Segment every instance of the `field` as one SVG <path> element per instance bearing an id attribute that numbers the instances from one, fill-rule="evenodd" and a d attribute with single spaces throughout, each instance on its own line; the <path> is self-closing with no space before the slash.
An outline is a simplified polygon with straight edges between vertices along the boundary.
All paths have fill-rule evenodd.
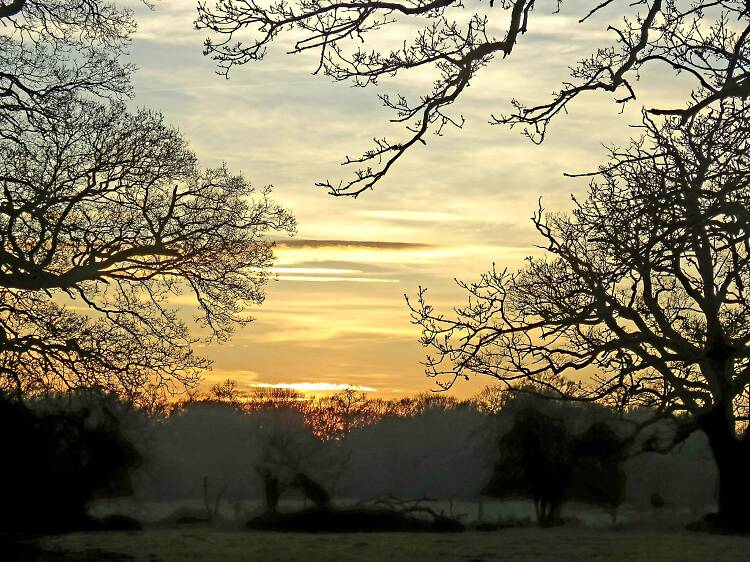
<path id="1" fill-rule="evenodd" d="M 470 532 L 458 534 L 410 534 L 396 533 L 380 534 L 318 535 L 225 531 L 203 528 L 69 534 L 41 539 L 40 544 L 49 554 L 43 560 L 79 560 L 198 561 L 314 562 L 318 561 L 453 562 L 602 560 L 611 561 L 747 561 L 750 538 L 712 535 L 682 531 L 649 532 L 645 531 L 568 528 L 553 529 L 517 528 L 488 533 Z M 55 557 L 54 552 L 67 551 L 68 556 Z"/>

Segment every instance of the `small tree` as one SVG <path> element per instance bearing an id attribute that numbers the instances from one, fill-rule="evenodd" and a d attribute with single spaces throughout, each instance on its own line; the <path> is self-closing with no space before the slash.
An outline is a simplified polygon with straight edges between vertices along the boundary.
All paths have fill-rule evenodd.
<path id="1" fill-rule="evenodd" d="M 515 413 L 513 426 L 499 439 L 499 458 L 490 481 L 483 491 L 487 495 L 502 497 L 521 496 L 531 498 L 534 503 L 537 520 L 540 526 L 562 525 L 561 509 L 565 501 L 574 500 L 606 508 L 615 522 L 617 509 L 624 499 L 626 480 L 623 464 L 627 457 L 630 441 L 621 438 L 605 422 L 595 422 L 579 435 L 572 435 L 563 420 L 532 407 L 527 407 Z"/>
<path id="2" fill-rule="evenodd" d="M 263 482 L 267 510 L 274 511 L 281 495 L 291 487 L 302 493 L 304 497 L 318 502 L 333 495 L 340 478 L 349 461 L 350 454 L 339 441 L 325 440 L 323 436 L 315 434 L 314 427 L 308 422 L 307 413 L 296 402 L 293 406 L 271 403 L 250 412 L 250 420 L 254 427 L 251 435 L 252 445 L 259 453 L 259 458 L 253 469 Z"/>
<path id="3" fill-rule="evenodd" d="M 631 443 L 629 439 L 622 439 L 607 423 L 595 422 L 584 433 L 576 437 L 573 450 L 574 462 L 571 495 L 575 500 L 600 506 L 607 510 L 614 524 L 617 519 L 617 511 L 625 497 L 627 478 L 623 465 L 627 458 Z"/>
<path id="4" fill-rule="evenodd" d="M 230 404 L 235 407 L 240 407 L 246 396 L 244 392 L 240 390 L 236 381 L 231 379 L 227 379 L 222 382 L 212 385 L 209 391 L 209 399 Z"/>
<path id="5" fill-rule="evenodd" d="M 531 498 L 534 504 L 537 520 L 540 526 L 550 526 L 562 524 L 561 509 L 568 492 L 572 475 L 572 439 L 563 422 L 534 409 L 529 408 L 519 411 L 516 415 L 512 428 L 499 441 L 499 458 L 490 481 L 483 491 L 484 494 L 500 497 L 519 496 Z"/>

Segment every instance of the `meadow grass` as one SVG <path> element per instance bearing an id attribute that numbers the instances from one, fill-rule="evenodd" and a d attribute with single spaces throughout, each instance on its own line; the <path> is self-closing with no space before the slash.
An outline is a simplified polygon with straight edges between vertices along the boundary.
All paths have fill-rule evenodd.
<path id="1" fill-rule="evenodd" d="M 598 530 L 562 527 L 553 529 L 517 528 L 488 533 L 432 534 L 381 533 L 373 534 L 310 534 L 215 530 L 210 528 L 166 529 L 125 532 L 79 533 L 41 538 L 41 546 L 49 551 L 66 551 L 83 559 L 96 559 L 102 551 L 144 561 L 205 561 L 314 562 L 318 561 L 407 562 L 554 561 L 592 560 L 637 562 L 644 561 L 742 561 L 750 559 L 750 537 L 724 536 L 678 531 Z"/>

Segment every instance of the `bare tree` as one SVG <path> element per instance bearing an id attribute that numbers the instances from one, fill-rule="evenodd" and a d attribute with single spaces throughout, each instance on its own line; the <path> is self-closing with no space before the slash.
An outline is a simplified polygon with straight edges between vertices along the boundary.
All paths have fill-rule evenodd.
<path id="1" fill-rule="evenodd" d="M 160 114 L 144 111 L 129 115 L 122 106 L 72 99 L 58 106 L 59 112 L 54 121 L 33 114 L 27 120 L 27 128 L 16 139 L 0 141 L 0 187 L 4 193 L 0 208 L 0 338 L 5 359 L 16 366 L 3 371 L 13 378 L 38 372 L 33 384 L 54 383 L 69 387 L 95 383 L 121 391 L 144 385 L 148 372 L 163 382 L 172 379 L 189 385 L 207 362 L 195 356 L 189 346 L 196 341 L 169 301 L 186 290 L 196 298 L 196 319 L 210 338 L 225 340 L 236 325 L 250 322 L 246 307 L 262 302 L 272 260 L 272 243 L 263 236 L 269 231 L 291 231 L 295 224 L 290 214 L 270 199 L 268 189 L 257 191 L 244 179 L 223 168 L 201 170 L 178 132 L 164 124 Z M 25 383 L 15 380 L 19 391 Z"/>
<path id="2" fill-rule="evenodd" d="M 235 380 L 227 379 L 222 382 L 212 385 L 209 391 L 209 396 L 211 400 L 226 403 L 235 407 L 240 407 L 247 398 L 246 394 L 240 389 L 238 384 Z"/>
<path id="3" fill-rule="evenodd" d="M 347 388 L 330 396 L 319 399 L 307 412 L 308 422 L 313 428 L 313 432 L 318 436 L 324 439 L 340 439 L 354 429 L 371 423 L 368 400 L 365 393 L 352 388 Z"/>
<path id="4" fill-rule="evenodd" d="M 133 66 L 120 60 L 126 52 L 130 34 L 135 30 L 135 23 L 130 10 L 97 0 L 13 0 L 0 4 L 0 23 L 4 31 L 0 38 L 0 136 L 13 135 L 13 131 L 24 128 L 23 119 L 30 114 L 43 115 L 52 120 L 56 115 L 56 104 L 73 96 L 87 95 L 116 100 L 131 94 L 130 77 Z"/>
<path id="5" fill-rule="evenodd" d="M 411 71 L 432 72 L 434 87 L 415 100 L 384 94 L 379 96 L 384 106 L 395 114 L 391 121 L 403 123 L 408 131 L 402 140 L 375 139 L 375 145 L 360 156 L 348 157 L 343 163 L 357 168 L 350 179 L 332 183 L 329 179 L 316 184 L 334 195 L 357 195 L 374 186 L 413 145 L 425 144 L 428 132 L 440 135 L 447 126 L 462 127 L 464 117 L 450 112 L 450 107 L 462 94 L 479 71 L 495 59 L 506 59 L 515 49 L 524 34 L 534 29 L 535 0 L 506 0 L 468 7 L 459 0 L 414 0 L 398 1 L 360 0 L 301 0 L 261 3 L 255 0 L 220 0 L 212 7 L 200 2 L 196 25 L 213 33 L 205 42 L 205 52 L 218 62 L 220 74 L 227 75 L 234 66 L 262 59 L 268 47 L 284 32 L 295 38 L 289 53 L 318 52 L 316 72 L 361 87 L 376 86 L 380 78 L 397 76 Z M 513 99 L 511 113 L 491 118 L 491 123 L 522 126 L 525 135 L 535 142 L 542 142 L 550 122 L 581 94 L 594 91 L 612 92 L 618 105 L 636 99 L 635 83 L 642 68 L 663 66 L 693 79 L 696 89 L 682 108 L 652 108 L 653 113 L 680 115 L 686 118 L 719 100 L 750 95 L 750 15 L 745 0 L 640 0 L 630 3 L 606 0 L 589 4 L 580 15 L 580 23 L 593 25 L 592 15 L 602 16 L 614 43 L 603 46 L 589 58 L 571 64 L 571 78 L 545 103 L 531 106 Z M 396 48 L 382 49 L 378 42 L 387 32 L 384 28 L 402 23 L 418 26 L 416 35 Z M 562 1 L 551 2 L 547 9 L 556 14 L 563 9 Z"/>
<path id="6" fill-rule="evenodd" d="M 491 385 L 484 388 L 478 393 L 472 397 L 471 402 L 474 407 L 480 412 L 495 415 L 500 413 L 512 397 L 512 393 L 505 387 L 498 385 Z"/>
<path id="7" fill-rule="evenodd" d="M 192 385 L 208 361 L 195 355 L 191 347 L 199 338 L 188 330 L 186 319 L 174 306 L 174 299 L 184 292 L 192 293 L 202 339 L 226 340 L 235 326 L 249 322 L 248 307 L 261 302 L 273 255 L 266 233 L 294 230 L 294 218 L 271 199 L 269 189 L 255 190 L 243 177 L 230 173 L 224 166 L 203 171 L 180 133 L 165 124 L 160 114 L 144 110 L 128 113 L 121 99 L 130 93 L 131 66 L 121 61 L 135 25 L 130 11 L 94 0 L 18 0 L 0 5 L 0 20 L 5 30 L 0 40 L 0 333 L 0 386 L 19 395 L 84 386 L 99 386 L 136 399 L 144 392 L 154 395 Z"/>
<path id="8" fill-rule="evenodd" d="M 678 422 L 674 443 L 701 429 L 708 436 L 720 475 L 719 518 L 724 526 L 745 526 L 748 497 L 746 474 L 750 461 L 750 439 L 737 431 L 750 381 L 750 213 L 750 119 L 750 104 L 726 101 L 709 114 L 667 119 L 662 126 L 644 114 L 644 136 L 625 150 L 612 149 L 610 162 L 593 175 L 587 199 L 576 202 L 572 214 L 535 213 L 533 221 L 546 244 L 547 257 L 530 258 L 524 268 L 514 273 L 492 270 L 475 283 L 462 284 L 469 294 L 469 303 L 451 318 L 436 313 L 425 300 L 423 289 L 412 307 L 415 322 L 424 328 L 422 343 L 436 353 L 427 360 L 427 371 L 448 387 L 458 378 L 476 374 L 492 376 L 510 387 L 533 382 L 550 397 L 611 401 L 625 408 L 647 406 Z M 665 444 L 649 440 L 650 447 L 661 448 Z"/>

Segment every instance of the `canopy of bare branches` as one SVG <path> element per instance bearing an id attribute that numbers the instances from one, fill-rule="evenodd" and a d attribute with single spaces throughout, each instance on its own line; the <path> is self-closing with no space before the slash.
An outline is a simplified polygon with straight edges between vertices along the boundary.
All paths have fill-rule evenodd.
<path id="1" fill-rule="evenodd" d="M 610 162 L 593 175 L 587 199 L 575 202 L 573 214 L 536 213 L 534 223 L 546 243 L 547 257 L 532 259 L 518 272 L 492 270 L 475 283 L 463 284 L 470 296 L 469 304 L 451 318 L 436 313 L 421 294 L 412 306 L 414 321 L 423 327 L 423 344 L 436 352 L 427 362 L 427 372 L 449 386 L 458 378 L 474 373 L 492 376 L 510 385 L 532 381 L 560 396 L 594 400 L 608 398 L 623 407 L 648 406 L 670 413 L 686 412 L 697 414 L 719 408 L 733 421 L 744 416 L 738 408 L 750 380 L 750 338 L 748 280 L 750 273 L 750 159 L 749 105 L 726 101 L 709 114 L 667 119 L 662 126 L 645 114 L 642 137 L 625 150 L 612 150 Z M 570 388 L 570 379 L 592 383 Z"/>
<path id="2" fill-rule="evenodd" d="M 477 73 L 495 59 L 503 59 L 522 46 L 524 33 L 535 33 L 535 11 L 547 14 L 573 11 L 580 19 L 580 24 L 598 33 L 603 27 L 613 40 L 582 61 L 570 61 L 571 79 L 550 95 L 550 101 L 534 106 L 512 99 L 512 111 L 490 119 L 492 123 L 519 126 L 533 142 L 542 142 L 550 122 L 581 94 L 596 91 L 611 92 L 620 105 L 636 99 L 636 82 L 642 69 L 654 67 L 691 77 L 694 93 L 681 106 L 652 108 L 651 113 L 689 117 L 719 100 L 750 95 L 750 14 L 745 0 L 641 0 L 634 2 L 607 1 L 574 6 L 558 1 L 537 5 L 536 0 L 504 0 L 486 3 L 445 0 L 374 1 L 302 0 L 263 3 L 252 0 L 221 0 L 213 6 L 200 3 L 197 26 L 210 32 L 204 51 L 218 62 L 220 74 L 227 75 L 233 67 L 262 59 L 270 46 L 284 33 L 294 38 L 289 53 L 312 51 L 319 55 L 316 72 L 363 87 L 376 85 L 381 77 L 393 77 L 418 70 L 432 72 L 434 86 L 417 99 L 381 94 L 382 103 L 393 112 L 393 121 L 403 123 L 407 131 L 399 141 L 376 137 L 374 147 L 359 156 L 347 157 L 344 163 L 356 168 L 350 178 L 333 182 L 328 179 L 317 184 L 335 195 L 357 195 L 374 186 L 411 147 L 425 143 L 428 133 L 441 134 L 447 126 L 463 126 L 463 117 L 451 111 L 451 105 L 459 99 Z M 402 24 L 413 26 L 397 28 L 408 34 L 416 26 L 416 33 L 396 48 L 381 48 L 388 28 Z"/>
<path id="3" fill-rule="evenodd" d="M 116 99 L 129 95 L 131 91 L 130 78 L 133 66 L 120 60 L 126 52 L 130 34 L 135 30 L 135 23 L 129 10 L 95 0 L 15 0 L 0 7 L 0 23 L 3 31 L 0 35 L 0 134 L 7 134 L 7 128 L 14 130 L 23 125 L 18 121 L 29 114 L 43 114 L 50 118 L 55 118 L 56 101 L 83 94 Z"/>
<path id="4" fill-rule="evenodd" d="M 128 395 L 160 389 L 177 390 L 196 383 L 198 371 L 210 365 L 191 350 L 198 337 L 189 333 L 186 315 L 178 315 L 174 299 L 187 291 L 195 302 L 193 318 L 204 331 L 202 338 L 226 339 L 236 325 L 249 322 L 248 307 L 262 302 L 273 254 L 266 233 L 294 231 L 293 216 L 270 198 L 270 189 L 257 190 L 224 167 L 202 170 L 183 137 L 154 111 L 129 112 L 119 98 L 129 93 L 130 66 L 119 62 L 134 24 L 129 12 L 97 1 L 21 1 L 2 7 L 0 20 L 9 31 L 0 38 L 0 257 L 0 386 L 18 393 L 97 385 Z"/>

